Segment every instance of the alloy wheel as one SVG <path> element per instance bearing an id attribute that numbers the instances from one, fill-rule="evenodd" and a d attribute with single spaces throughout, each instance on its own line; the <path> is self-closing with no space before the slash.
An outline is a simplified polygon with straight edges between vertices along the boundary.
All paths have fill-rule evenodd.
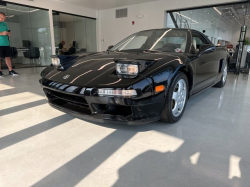
<path id="1" fill-rule="evenodd" d="M 180 116 L 185 106 L 186 100 L 187 91 L 187 87 L 186 83 L 184 79 L 180 79 L 176 84 L 174 88 L 173 94 L 172 97 L 172 114 L 176 117 Z"/>
<path id="2" fill-rule="evenodd" d="M 224 85 L 227 79 L 227 66 L 226 64 L 223 72 L 223 83 Z"/>

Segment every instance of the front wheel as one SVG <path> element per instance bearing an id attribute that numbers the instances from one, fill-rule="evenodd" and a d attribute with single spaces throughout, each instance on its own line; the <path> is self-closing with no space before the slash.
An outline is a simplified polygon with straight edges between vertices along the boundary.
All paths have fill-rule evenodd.
<path id="1" fill-rule="evenodd" d="M 188 80 L 186 76 L 183 72 L 179 72 L 175 77 L 173 81 L 171 86 L 167 92 L 167 95 L 164 108 L 162 112 L 161 118 L 161 122 L 162 121 L 170 123 L 174 123 L 178 121 L 179 121 L 183 114 L 185 109 L 188 96 L 189 87 L 188 86 Z"/>

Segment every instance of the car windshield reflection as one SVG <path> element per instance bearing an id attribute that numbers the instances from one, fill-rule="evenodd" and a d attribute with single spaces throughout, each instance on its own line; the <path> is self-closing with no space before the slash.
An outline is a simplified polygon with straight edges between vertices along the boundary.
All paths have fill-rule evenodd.
<path id="1" fill-rule="evenodd" d="M 152 30 L 139 32 L 132 35 L 126 38 L 120 42 L 110 49 L 110 51 L 128 51 L 143 52 L 141 51 L 148 52 L 169 52 L 184 53 L 186 49 L 187 39 L 187 32 L 183 30 L 175 30 L 169 29 L 167 30 Z"/>

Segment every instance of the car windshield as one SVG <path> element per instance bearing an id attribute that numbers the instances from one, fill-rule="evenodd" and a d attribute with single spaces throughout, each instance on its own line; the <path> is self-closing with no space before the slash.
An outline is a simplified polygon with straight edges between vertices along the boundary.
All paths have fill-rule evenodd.
<path id="1" fill-rule="evenodd" d="M 144 50 L 151 51 L 174 52 L 180 53 L 184 53 L 186 48 L 187 40 L 187 32 L 184 30 L 174 30 L 170 29 L 168 30 L 152 30 L 139 32 L 132 35 L 123 40 L 110 49 L 110 51 L 125 51 L 129 50 L 136 51 L 146 51 Z"/>

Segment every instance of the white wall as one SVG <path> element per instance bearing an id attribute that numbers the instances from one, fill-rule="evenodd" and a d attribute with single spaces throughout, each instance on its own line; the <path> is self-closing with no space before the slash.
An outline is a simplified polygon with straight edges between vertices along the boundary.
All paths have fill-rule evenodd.
<path id="1" fill-rule="evenodd" d="M 115 19 L 115 9 L 102 10 L 98 12 L 99 16 L 98 22 L 99 20 L 98 27 L 99 25 L 98 36 L 100 37 L 98 41 L 100 50 L 106 50 L 109 45 L 112 45 L 117 43 L 121 40 L 129 35 L 139 31 L 147 29 L 162 28 L 164 27 L 165 20 L 165 12 L 169 10 L 174 10 L 178 9 L 191 8 L 210 5 L 215 5 L 227 3 L 237 2 L 241 2 L 241 0 L 211 0 L 207 1 L 203 0 L 161 0 L 152 2 L 124 7 L 119 8 L 128 8 L 128 18 L 123 18 Z M 142 18 L 137 18 L 138 13 L 145 16 Z M 135 25 L 132 25 L 132 21 L 135 21 Z M 103 38 L 105 41 L 100 42 Z"/>

